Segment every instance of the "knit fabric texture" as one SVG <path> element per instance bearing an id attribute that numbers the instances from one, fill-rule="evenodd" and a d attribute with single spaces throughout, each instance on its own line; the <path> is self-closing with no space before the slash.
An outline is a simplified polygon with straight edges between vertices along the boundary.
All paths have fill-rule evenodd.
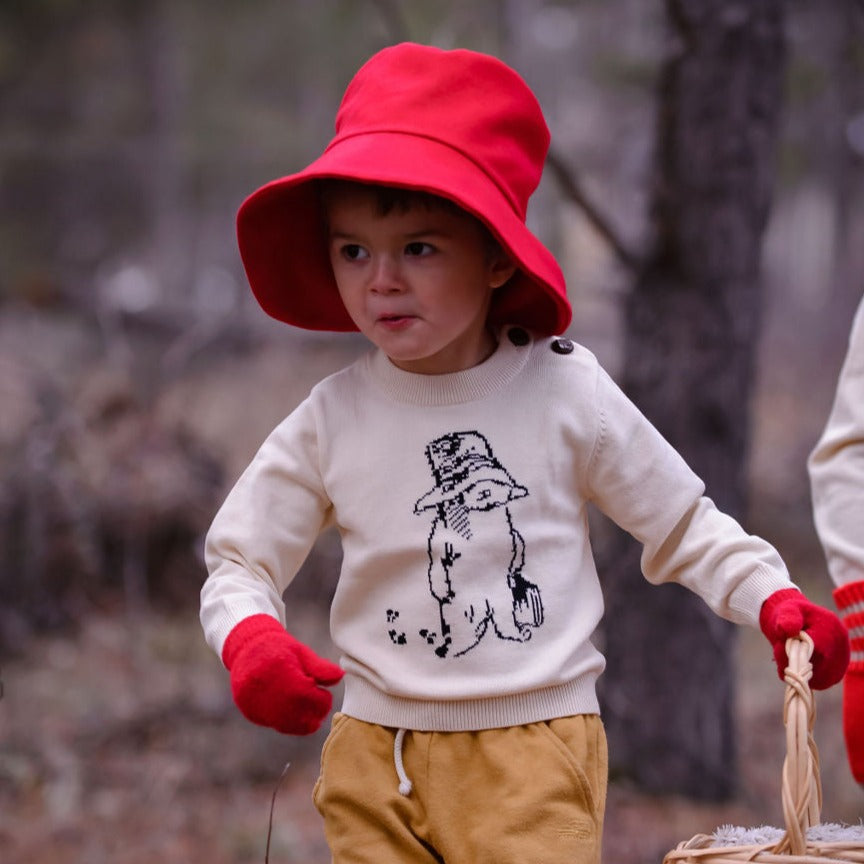
<path id="1" fill-rule="evenodd" d="M 283 596 L 322 529 L 335 525 L 341 537 L 344 558 L 331 610 L 331 634 L 346 673 L 343 711 L 361 720 L 412 729 L 469 730 L 520 724 L 599 710 L 594 685 L 605 664 L 591 638 L 603 615 L 603 600 L 588 533 L 588 506 L 592 503 L 642 543 L 642 572 L 652 583 L 677 582 L 697 592 L 716 613 L 732 621 L 756 627 L 762 602 L 775 591 L 793 587 L 777 551 L 765 541 L 749 535 L 704 496 L 704 485 L 583 347 L 557 337 L 535 339 L 519 328 L 503 328 L 496 352 L 481 365 L 450 375 L 428 376 L 405 373 L 376 350 L 317 385 L 308 398 L 273 432 L 227 498 L 208 534 L 205 552 L 210 574 L 202 590 L 201 618 L 209 643 L 220 654 L 227 635 L 244 617 L 264 613 L 286 621 Z"/>

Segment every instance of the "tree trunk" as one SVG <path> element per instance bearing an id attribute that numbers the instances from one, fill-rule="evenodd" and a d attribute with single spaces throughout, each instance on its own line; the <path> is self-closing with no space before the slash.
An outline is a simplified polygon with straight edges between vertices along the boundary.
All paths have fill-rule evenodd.
<path id="1" fill-rule="evenodd" d="M 666 0 L 675 42 L 660 79 L 656 186 L 653 196 L 653 246 L 627 303 L 623 388 L 706 482 L 708 495 L 725 511 L 740 519 L 745 512 L 748 409 L 760 315 L 759 258 L 774 171 L 783 71 L 783 0 Z M 639 572 L 639 551 L 629 539 L 617 534 L 604 569 L 607 609 L 604 634 L 608 668 L 602 692 L 614 776 L 626 774 L 647 790 L 720 800 L 734 792 L 734 627 L 713 614 L 700 599 L 677 586 L 650 587 Z"/>

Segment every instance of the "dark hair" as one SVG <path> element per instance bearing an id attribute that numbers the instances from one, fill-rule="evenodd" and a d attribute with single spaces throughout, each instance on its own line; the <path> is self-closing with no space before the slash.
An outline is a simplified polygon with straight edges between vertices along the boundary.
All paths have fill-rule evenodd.
<path id="1" fill-rule="evenodd" d="M 419 207 L 430 210 L 438 209 L 469 217 L 477 223 L 491 256 L 502 254 L 503 249 L 486 224 L 450 199 L 426 191 L 378 184 L 374 184 L 339 178 L 323 178 L 315 181 L 318 189 L 320 199 L 325 208 L 328 201 L 337 196 L 361 192 L 371 192 L 375 197 L 377 214 L 382 217 L 394 212 L 405 213 L 414 208 Z"/>

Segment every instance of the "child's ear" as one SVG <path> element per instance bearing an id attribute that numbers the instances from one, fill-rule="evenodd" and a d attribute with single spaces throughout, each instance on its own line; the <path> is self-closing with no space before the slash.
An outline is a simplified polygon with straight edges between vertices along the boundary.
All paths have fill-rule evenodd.
<path id="1" fill-rule="evenodd" d="M 489 268 L 489 284 L 491 288 L 496 289 L 502 286 L 510 279 L 517 268 L 511 259 L 502 250 L 498 250 L 493 256 L 490 261 Z"/>

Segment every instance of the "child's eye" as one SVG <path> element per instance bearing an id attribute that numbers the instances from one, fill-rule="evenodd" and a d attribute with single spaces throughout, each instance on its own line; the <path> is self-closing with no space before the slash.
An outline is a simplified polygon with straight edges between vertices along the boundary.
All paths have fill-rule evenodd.
<path id="1" fill-rule="evenodd" d="M 352 261 L 356 261 L 363 260 L 369 257 L 367 252 L 360 244 L 344 244 L 339 251 L 341 256 L 347 260 Z"/>
<path id="2" fill-rule="evenodd" d="M 415 242 L 408 243 L 405 248 L 405 254 L 409 256 L 425 256 L 435 252 L 434 247 L 428 243 L 419 241 L 413 241 Z"/>

